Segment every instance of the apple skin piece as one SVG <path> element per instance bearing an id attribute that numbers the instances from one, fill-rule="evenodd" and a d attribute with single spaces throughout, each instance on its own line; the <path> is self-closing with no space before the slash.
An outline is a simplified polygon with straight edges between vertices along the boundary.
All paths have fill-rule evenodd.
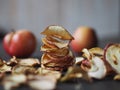
<path id="1" fill-rule="evenodd" d="M 36 45 L 37 43 L 36 38 L 33 33 L 25 29 L 20 29 L 22 30 L 19 30 L 15 32 L 11 32 L 5 35 L 4 39 L 3 40 L 3 46 L 5 50 L 10 56 L 14 56 L 22 58 L 30 56 L 35 50 L 36 49 Z"/>
<path id="2" fill-rule="evenodd" d="M 106 60 L 116 73 L 120 74 L 120 44 L 115 43 L 117 44 L 111 44 L 113 43 L 106 45 L 104 53 L 104 59 Z"/>

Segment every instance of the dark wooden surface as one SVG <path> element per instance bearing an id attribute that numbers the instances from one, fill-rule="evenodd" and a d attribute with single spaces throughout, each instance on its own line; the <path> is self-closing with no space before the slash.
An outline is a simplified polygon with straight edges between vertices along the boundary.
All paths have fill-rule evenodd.
<path id="1" fill-rule="evenodd" d="M 120 81 L 115 81 L 114 82 L 113 77 L 107 77 L 103 80 L 93 80 L 93 82 L 92 83 L 88 83 L 87 81 L 80 80 L 78 79 L 71 81 L 63 83 L 60 83 L 60 81 L 57 85 L 57 89 L 55 90 L 120 90 Z M 2 44 L 1 40 L 0 42 L 0 58 L 5 59 L 3 60 L 7 60 L 11 57 L 8 55 L 7 54 L 4 50 Z M 39 58 L 41 57 L 41 52 L 40 54 L 39 50 L 36 50 L 35 53 L 30 57 L 34 57 Z M 26 88 L 21 88 L 23 89 L 19 89 L 22 90 L 29 90 Z M 0 86 L 0 90 L 3 90 L 3 88 L 4 87 Z M 39 49 L 39 47 L 37 48 Z"/>

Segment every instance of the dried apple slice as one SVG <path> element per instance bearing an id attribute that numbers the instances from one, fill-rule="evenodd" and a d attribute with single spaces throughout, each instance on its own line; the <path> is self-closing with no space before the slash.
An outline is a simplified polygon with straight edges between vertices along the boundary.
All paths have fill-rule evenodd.
<path id="1" fill-rule="evenodd" d="M 116 73 L 120 73 L 120 44 L 108 44 L 105 48 L 105 49 L 104 57 L 105 59 L 115 71 Z"/>
<path id="2" fill-rule="evenodd" d="M 68 58 L 69 60 L 69 56 L 70 57 L 73 59 L 74 57 L 71 51 L 69 51 L 69 53 L 65 56 L 60 56 L 62 57 L 58 56 L 59 57 L 55 56 L 57 57 L 47 54 L 49 53 L 44 53 L 42 57 L 41 58 L 41 63 L 43 64 L 44 63 L 48 63 L 52 61 L 55 62 L 53 61 L 60 63 L 61 62 L 65 62 Z M 74 61 L 75 61 L 75 60 L 71 60 Z"/>
<path id="3" fill-rule="evenodd" d="M 49 56 L 60 58 L 61 57 L 67 56 L 69 54 L 69 50 L 68 47 L 64 47 L 66 48 L 56 49 L 58 50 L 52 50 L 49 52 L 46 53 L 50 55 Z"/>
<path id="4" fill-rule="evenodd" d="M 52 37 L 48 36 L 46 38 L 46 42 L 52 45 L 54 45 L 58 47 L 59 48 L 67 47 L 69 45 L 70 41 L 71 40 L 64 40 L 51 36 Z"/>
<path id="5" fill-rule="evenodd" d="M 88 75 L 88 73 L 80 68 L 81 67 L 75 66 L 71 67 L 69 67 L 66 73 L 60 80 L 62 82 L 64 82 L 70 80 L 74 78 L 81 78 L 87 81 L 91 82 L 92 80 Z"/>
<path id="6" fill-rule="evenodd" d="M 11 66 L 7 66 L 5 63 L 4 65 L 0 67 L 0 73 L 9 72 L 11 72 L 12 68 Z"/>
<path id="7" fill-rule="evenodd" d="M 37 70 L 36 68 L 28 66 L 23 66 L 17 65 L 15 66 L 14 66 L 12 70 L 12 74 L 36 74 L 37 73 L 36 69 Z"/>
<path id="8" fill-rule="evenodd" d="M 58 79 L 56 80 L 60 79 L 60 78 L 62 74 L 61 72 L 57 71 L 50 70 L 43 68 L 38 68 L 37 73 L 41 75 L 45 75 L 43 76 L 47 75 L 51 75 L 55 77 L 54 78 Z"/>
<path id="9" fill-rule="evenodd" d="M 28 84 L 32 89 L 37 90 L 54 90 L 56 87 L 57 80 L 53 77 L 55 76 L 46 75 L 48 76 L 41 76 L 43 75 L 39 76 L 41 75 L 34 75 L 36 76 L 31 75 L 33 76 L 29 75 L 28 78 L 29 81 Z"/>
<path id="10" fill-rule="evenodd" d="M 39 59 L 35 58 L 17 58 L 13 56 L 13 58 L 9 59 L 11 60 L 7 62 L 7 65 L 12 66 L 18 65 L 27 66 L 40 66 L 40 62 Z"/>
<path id="11" fill-rule="evenodd" d="M 99 55 L 93 55 L 93 52 L 91 52 L 87 49 L 83 49 L 83 56 L 88 59 L 82 61 L 81 66 L 82 69 L 88 72 L 88 75 L 93 78 L 100 79 L 101 79 L 107 75 L 107 70 L 105 60 L 104 62 L 103 58 L 99 57 Z M 94 51 L 93 49 L 92 51 Z"/>
<path id="12" fill-rule="evenodd" d="M 12 67 L 7 65 L 5 61 L 1 59 L 0 60 L 0 73 L 9 72 L 11 72 Z"/>
<path id="13" fill-rule="evenodd" d="M 92 55 L 89 51 L 89 50 L 85 48 L 82 50 L 83 54 L 82 56 L 88 59 L 88 60 L 92 59 Z"/>
<path id="14" fill-rule="evenodd" d="M 58 60 L 58 58 L 64 60 L 61 58 L 65 58 L 69 56 L 70 56 L 74 58 L 74 56 L 72 52 L 73 51 L 71 51 L 66 48 L 65 48 L 55 51 L 51 51 L 56 54 L 54 57 L 54 54 L 50 54 L 50 52 L 48 55 L 50 58 L 55 59 L 57 58 Z M 60 54 L 62 55 L 59 55 Z"/>
<path id="15" fill-rule="evenodd" d="M 97 56 L 101 56 L 102 58 L 104 54 L 104 50 L 103 49 L 98 47 L 94 47 L 94 48 L 89 49 L 89 52 L 94 55 Z"/>
<path id="16" fill-rule="evenodd" d="M 10 66 L 14 66 L 18 64 L 18 62 L 19 62 L 15 56 L 12 56 L 14 57 L 10 59 L 6 64 Z"/>
<path id="17" fill-rule="evenodd" d="M 18 60 L 18 64 L 24 66 L 40 66 L 40 62 L 39 59 L 35 58 L 26 58 L 24 59 L 16 59 Z"/>
<path id="18" fill-rule="evenodd" d="M 53 50 L 57 50 L 59 48 L 56 47 L 52 48 L 44 44 L 43 47 L 42 45 L 40 50 L 45 52 L 49 52 Z"/>
<path id="19" fill-rule="evenodd" d="M 97 57 L 103 58 L 104 52 L 105 51 L 101 48 L 97 47 L 89 49 L 84 48 L 82 51 L 83 53 L 83 57 L 88 58 L 86 59 L 91 59 L 93 55 L 94 56 L 99 56 Z"/>
<path id="20" fill-rule="evenodd" d="M 88 59 L 81 61 L 83 62 L 79 64 L 81 64 L 81 68 L 83 68 L 83 70 L 88 71 L 90 69 L 92 71 L 98 70 L 97 69 L 97 68 L 95 64 L 91 64 L 95 61 L 91 60 L 95 57 L 97 57 L 101 59 L 105 66 L 107 71 L 106 75 L 111 75 L 109 74 L 114 73 L 111 67 L 108 62 L 107 63 L 105 59 L 104 61 L 104 53 L 103 49 L 102 49 L 98 47 L 94 47 L 96 48 L 92 48 L 88 50 L 89 49 L 83 49 L 83 57 L 87 58 Z"/>
<path id="21" fill-rule="evenodd" d="M 85 60 L 85 58 L 81 57 L 76 57 L 75 59 L 75 63 L 76 65 L 80 65 L 83 60 Z"/>
<path id="22" fill-rule="evenodd" d="M 58 47 L 51 43 L 48 43 L 47 39 L 46 38 L 42 38 L 42 42 L 47 46 L 51 48 L 58 48 Z"/>
<path id="23" fill-rule="evenodd" d="M 13 74 L 15 75 L 10 75 L 4 78 L 3 83 L 4 89 L 7 90 L 12 90 L 18 88 L 21 84 L 25 84 L 27 80 L 26 76 L 23 74 L 18 74 L 20 75 L 17 74 Z"/>
<path id="24" fill-rule="evenodd" d="M 99 57 L 96 56 L 92 58 L 91 67 L 88 71 L 88 75 L 91 77 L 98 79 L 102 79 L 103 78 L 107 75 L 107 71 L 104 61 Z"/>
<path id="25" fill-rule="evenodd" d="M 48 67 L 49 66 L 51 65 L 49 64 L 53 64 L 50 66 L 54 67 L 54 64 L 56 66 L 57 65 L 61 66 L 72 65 L 75 63 L 75 60 L 73 60 L 73 55 L 71 51 L 69 51 L 68 55 L 61 57 L 53 57 L 46 53 L 44 54 L 43 55 L 41 59 L 41 64 L 45 65 L 46 63 Z M 71 64 L 71 62 L 72 62 L 72 63 Z"/>
<path id="26" fill-rule="evenodd" d="M 48 36 L 53 36 L 58 38 L 68 40 L 72 40 L 73 38 L 71 34 L 64 28 L 60 26 L 54 25 L 50 25 L 52 26 L 48 26 L 43 32 L 40 33 Z"/>

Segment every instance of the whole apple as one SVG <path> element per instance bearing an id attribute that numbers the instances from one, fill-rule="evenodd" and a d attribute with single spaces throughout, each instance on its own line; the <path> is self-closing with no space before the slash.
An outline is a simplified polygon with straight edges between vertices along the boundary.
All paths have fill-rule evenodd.
<path id="1" fill-rule="evenodd" d="M 73 50 L 74 51 L 78 53 L 82 51 L 83 48 L 87 48 L 87 49 L 97 46 L 98 40 L 95 30 L 93 28 L 86 26 L 83 26 L 79 27 L 79 28 L 75 30 L 74 35 L 73 33 L 74 40 L 71 41 L 71 47 Z"/>
<path id="2" fill-rule="evenodd" d="M 16 31 L 8 33 L 8 35 L 7 33 L 3 39 L 3 46 L 6 52 L 11 56 L 15 56 L 20 58 L 24 58 L 29 56 L 35 51 L 37 42 L 36 39 L 36 38 L 33 33 L 28 30 L 24 29 L 23 29 Z"/>

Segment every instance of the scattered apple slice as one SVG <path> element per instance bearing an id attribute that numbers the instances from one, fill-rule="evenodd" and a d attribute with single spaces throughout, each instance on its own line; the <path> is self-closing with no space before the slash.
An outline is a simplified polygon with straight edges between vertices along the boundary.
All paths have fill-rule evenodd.
<path id="1" fill-rule="evenodd" d="M 15 66 L 14 66 L 12 70 L 12 74 L 36 74 L 37 73 L 36 69 L 37 70 L 36 68 L 28 66 L 23 66 L 17 65 Z"/>
<path id="2" fill-rule="evenodd" d="M 56 80 L 60 79 L 62 73 L 60 71 L 56 71 L 50 70 L 43 68 L 38 68 L 37 72 L 38 74 L 46 76 L 46 75 L 50 75 L 51 77 L 51 75 L 55 77 L 54 78 L 58 79 Z"/>
<path id="3" fill-rule="evenodd" d="M 0 67 L 0 73 L 9 72 L 11 72 L 12 68 L 11 66 L 7 66 L 5 63 L 4 65 Z"/>
<path id="4" fill-rule="evenodd" d="M 107 75 L 107 71 L 104 61 L 100 58 L 96 56 L 92 58 L 92 62 L 91 67 L 88 72 L 88 74 L 89 76 L 97 79 L 101 79 L 105 77 Z"/>
<path id="5" fill-rule="evenodd" d="M 69 67 L 67 72 L 66 73 L 60 80 L 62 82 L 64 82 L 70 80 L 74 78 L 81 78 L 87 81 L 91 82 L 92 80 L 88 75 L 88 73 L 80 68 L 81 67 L 75 66 L 71 67 Z"/>
<path id="6" fill-rule="evenodd" d="M 94 55 L 97 56 L 101 56 L 102 58 L 104 54 L 104 50 L 103 49 L 98 47 L 94 47 L 94 48 L 89 49 L 89 52 Z"/>
<path id="7" fill-rule="evenodd" d="M 19 65 L 28 66 L 40 66 L 40 62 L 39 59 L 35 58 L 27 58 L 23 59 L 18 59 L 19 63 L 18 62 Z"/>
<path id="8" fill-rule="evenodd" d="M 83 55 L 81 55 L 89 60 L 92 59 L 92 56 L 88 49 L 84 48 L 83 51 L 82 49 Z"/>
<path id="9" fill-rule="evenodd" d="M 81 62 L 81 68 L 86 71 L 87 71 L 89 76 L 93 78 L 100 79 L 101 79 L 107 75 L 107 71 L 106 62 L 102 59 L 104 58 L 100 58 L 104 56 L 100 54 L 104 54 L 103 53 L 102 49 L 98 48 L 93 48 L 91 49 L 87 50 L 89 49 L 83 49 L 83 57 L 87 58 Z M 93 54 L 96 53 L 98 54 Z"/>
<path id="10" fill-rule="evenodd" d="M 11 66 L 8 66 L 4 60 L 0 59 L 0 73 L 9 72 L 11 72 L 12 68 Z"/>
<path id="11" fill-rule="evenodd" d="M 75 60 L 75 64 L 77 65 L 81 64 L 82 61 L 86 59 L 82 57 L 76 57 Z"/>
<path id="12" fill-rule="evenodd" d="M 16 74 L 18 75 L 15 74 L 13 75 L 12 75 L 5 77 L 3 81 L 3 85 L 5 90 L 11 90 L 15 89 L 21 85 L 22 84 L 26 83 L 27 79 L 25 75 L 23 74 L 18 74 L 20 75 Z"/>
<path id="13" fill-rule="evenodd" d="M 28 80 L 29 80 L 28 84 L 32 89 L 37 90 L 54 90 L 56 87 L 56 79 L 52 76 L 42 76 L 38 75 L 32 76 L 34 75 L 28 75 Z"/>
<path id="14" fill-rule="evenodd" d="M 104 57 L 105 59 L 115 71 L 116 73 L 120 73 L 120 44 L 108 44 L 105 48 Z"/>

